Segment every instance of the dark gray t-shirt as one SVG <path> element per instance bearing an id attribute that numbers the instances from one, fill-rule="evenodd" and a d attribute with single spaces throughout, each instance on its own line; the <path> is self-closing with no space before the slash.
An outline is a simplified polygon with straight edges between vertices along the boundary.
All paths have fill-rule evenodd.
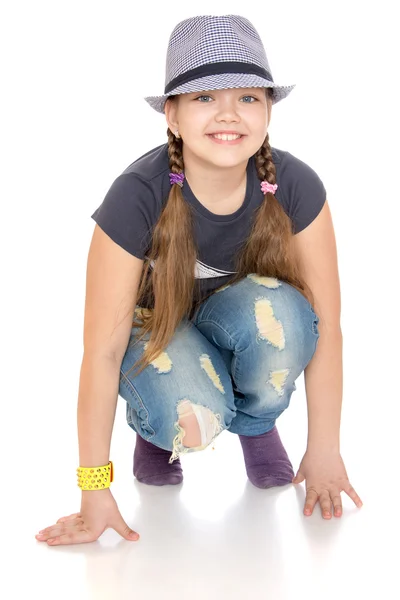
<path id="1" fill-rule="evenodd" d="M 152 232 L 170 193 L 168 145 L 164 144 L 151 150 L 133 162 L 115 179 L 101 204 L 91 216 L 109 237 L 128 252 L 142 260 L 146 257 L 151 247 Z M 192 207 L 195 241 L 198 251 L 195 275 L 198 284 L 195 300 L 199 300 L 218 287 L 228 283 L 234 274 L 235 255 L 250 233 L 254 212 L 264 199 L 254 161 L 252 156 L 247 164 L 247 186 L 244 202 L 238 210 L 228 215 L 217 215 L 211 212 L 196 199 L 185 178 L 182 190 L 184 198 Z M 314 220 L 321 210 L 326 198 L 326 190 L 320 178 L 310 166 L 286 151 L 271 148 L 273 161 L 276 168 L 276 182 L 278 186 L 275 196 L 292 221 L 294 235 L 303 230 Z M 142 305 L 151 307 L 151 302 Z"/>

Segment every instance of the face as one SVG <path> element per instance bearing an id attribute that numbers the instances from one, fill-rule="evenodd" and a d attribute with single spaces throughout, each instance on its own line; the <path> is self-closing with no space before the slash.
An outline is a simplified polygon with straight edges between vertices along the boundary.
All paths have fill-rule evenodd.
<path id="1" fill-rule="evenodd" d="M 260 148 L 266 136 L 269 123 L 272 103 L 267 97 L 265 88 L 234 88 L 219 90 L 205 91 L 179 95 L 171 100 L 167 100 L 165 107 L 165 113 L 168 125 L 172 133 L 178 129 L 183 142 L 184 155 L 188 154 L 218 166 L 232 167 L 246 160 Z M 240 139 L 232 141 L 222 139 L 214 139 L 213 134 L 230 132 L 242 135 Z"/>

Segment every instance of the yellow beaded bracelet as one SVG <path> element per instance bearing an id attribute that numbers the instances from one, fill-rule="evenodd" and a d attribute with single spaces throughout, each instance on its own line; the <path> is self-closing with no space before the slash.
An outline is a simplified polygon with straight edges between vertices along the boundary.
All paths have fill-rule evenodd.
<path id="1" fill-rule="evenodd" d="M 107 465 L 96 467 L 78 467 L 77 470 L 78 481 L 77 485 L 83 490 L 95 490 L 108 488 L 113 480 L 113 464 L 111 460 Z"/>

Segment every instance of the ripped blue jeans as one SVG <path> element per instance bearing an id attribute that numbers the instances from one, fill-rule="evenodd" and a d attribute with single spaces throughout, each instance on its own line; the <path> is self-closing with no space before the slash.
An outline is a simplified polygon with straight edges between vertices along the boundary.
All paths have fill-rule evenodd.
<path id="1" fill-rule="evenodd" d="M 244 279 L 217 291 L 202 303 L 191 320 L 183 320 L 165 350 L 137 376 L 128 372 L 142 355 L 147 337 L 138 343 L 134 340 L 138 330 L 133 329 L 120 369 L 119 395 L 127 401 L 127 421 L 130 427 L 143 438 L 161 448 L 171 451 L 170 464 L 182 454 L 205 449 L 224 428 L 233 433 L 249 436 L 259 435 L 273 428 L 277 419 L 288 406 L 297 379 L 314 355 L 319 337 L 318 326 L 319 319 L 307 299 L 291 285 L 275 278 L 249 275 Z M 183 446 L 185 431 L 179 422 L 184 416 L 196 418 L 200 434 L 198 446 Z"/>

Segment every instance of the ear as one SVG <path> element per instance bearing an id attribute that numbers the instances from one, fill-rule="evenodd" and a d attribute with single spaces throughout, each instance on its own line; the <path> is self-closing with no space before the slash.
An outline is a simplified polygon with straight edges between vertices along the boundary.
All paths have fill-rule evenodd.
<path id="1" fill-rule="evenodd" d="M 177 117 L 178 110 L 177 109 L 177 101 L 173 98 L 168 98 L 165 104 L 164 109 L 167 123 L 170 130 L 174 133 L 179 127 Z"/>
<path id="2" fill-rule="evenodd" d="M 267 98 L 268 117 L 268 127 L 271 119 L 272 106 L 272 98 L 270 97 Z"/>

